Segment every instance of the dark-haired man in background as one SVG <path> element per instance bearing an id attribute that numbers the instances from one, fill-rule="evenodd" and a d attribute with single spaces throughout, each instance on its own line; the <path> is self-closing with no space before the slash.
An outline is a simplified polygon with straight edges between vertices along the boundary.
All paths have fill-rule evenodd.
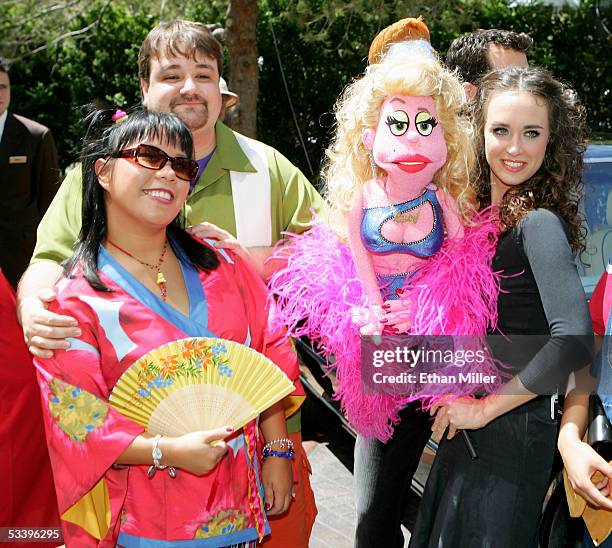
<path id="1" fill-rule="evenodd" d="M 533 45 L 533 40 L 528 34 L 496 29 L 479 29 L 455 39 L 451 44 L 446 55 L 446 66 L 451 70 L 456 70 L 463 81 L 467 93 L 470 98 L 474 97 L 481 78 L 490 71 L 512 66 L 521 67 L 528 67 L 527 53 Z"/>

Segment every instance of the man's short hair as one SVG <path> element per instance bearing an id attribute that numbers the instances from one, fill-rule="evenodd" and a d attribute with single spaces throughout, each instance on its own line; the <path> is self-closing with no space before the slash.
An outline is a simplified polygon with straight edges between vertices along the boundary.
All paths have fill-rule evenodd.
<path id="1" fill-rule="evenodd" d="M 10 72 L 10 63 L 5 58 L 1 57 L 0 58 L 0 72 L 3 72 L 9 74 Z"/>
<path id="2" fill-rule="evenodd" d="M 181 56 L 188 58 L 194 58 L 197 53 L 214 58 L 217 62 L 219 75 L 222 71 L 223 61 L 223 51 L 221 45 L 213 36 L 210 30 L 202 23 L 183 20 L 175 20 L 168 22 L 162 22 L 150 31 L 141 46 L 138 59 L 140 79 L 148 82 L 150 77 L 150 65 L 152 58 L 158 59 L 162 57 Z"/>
<path id="3" fill-rule="evenodd" d="M 449 70 L 456 70 L 463 81 L 477 85 L 481 78 L 491 70 L 487 56 L 487 52 L 490 44 L 494 44 L 507 49 L 516 50 L 526 54 L 533 45 L 533 40 L 528 34 L 496 29 L 479 29 L 471 33 L 456 38 L 451 44 L 446 55 L 446 65 Z"/>

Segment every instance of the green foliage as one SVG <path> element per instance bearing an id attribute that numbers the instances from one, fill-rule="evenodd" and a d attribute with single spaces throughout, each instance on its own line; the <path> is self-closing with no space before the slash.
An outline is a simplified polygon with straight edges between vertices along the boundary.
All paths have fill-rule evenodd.
<path id="1" fill-rule="evenodd" d="M 365 69 L 369 44 L 378 31 L 399 18 L 423 14 L 431 32 L 432 43 L 443 56 L 454 37 L 479 28 L 501 28 L 529 33 L 535 40 L 535 48 L 529 55 L 531 64 L 546 66 L 553 74 L 573 87 L 587 108 L 591 127 L 595 131 L 612 131 L 612 42 L 600 31 L 591 0 L 583 1 L 579 7 L 566 6 L 560 9 L 540 4 L 519 5 L 503 1 L 456 0 L 395 2 L 382 0 L 297 0 L 268 0 L 261 3 L 258 33 L 259 52 L 264 61 L 261 76 L 258 109 L 258 134 L 261 139 L 282 151 L 309 175 L 308 166 L 289 109 L 270 30 L 271 23 L 276 35 L 290 95 L 313 167 L 317 172 L 334 125 L 333 104 L 344 86 Z"/>
<path id="2" fill-rule="evenodd" d="M 93 102 L 121 107 L 130 107 L 140 104 L 141 98 L 138 77 L 137 59 L 139 47 L 149 30 L 159 22 L 159 14 L 143 7 L 141 2 L 120 1 L 108 2 L 100 0 L 89 4 L 87 10 L 74 16 L 70 14 L 67 30 L 74 31 L 94 24 L 89 32 L 60 41 L 34 55 L 23 57 L 15 63 L 11 72 L 12 92 L 12 110 L 41 122 L 52 129 L 60 154 L 61 167 L 65 167 L 77 159 L 84 128 L 81 121 L 83 113 L 82 106 Z M 185 12 L 177 11 L 178 2 L 166 2 L 164 13 L 167 18 L 184 17 L 208 22 L 205 11 L 192 5 Z M 223 2 L 211 2 L 211 17 L 216 17 L 224 7 Z M 5 17 L 12 14 L 0 12 L 0 26 Z M 17 56 L 24 52 L 14 51 Z"/>
<path id="3" fill-rule="evenodd" d="M 481 1 L 473 0 L 259 0 L 258 47 L 261 63 L 258 111 L 258 138 L 280 150 L 310 176 L 310 171 L 293 119 L 279 64 L 280 60 L 295 113 L 316 178 L 334 124 L 333 111 L 334 102 L 345 85 L 364 71 L 370 42 L 379 30 L 401 17 L 423 14 L 431 30 L 433 45 L 443 54 L 456 36 L 475 29 L 496 27 L 528 32 L 537 42 L 529 61 L 548 67 L 555 75 L 572 85 L 588 108 L 590 122 L 594 131 L 612 131 L 612 63 L 611 44 L 598 27 L 591 0 L 582 3 L 579 8 L 567 6 L 560 9 L 537 4 L 525 5 L 509 4 L 504 0 Z M 159 20 L 161 8 L 163 18 L 185 17 L 208 23 L 224 23 L 228 1 L 169 0 L 147 4 L 136 0 L 100 0 L 80 3 L 80 9 L 62 14 L 52 11 L 43 22 L 39 17 L 27 17 L 39 6 L 57 4 L 48 0 L 7 0 L 0 4 L 0 29 L 3 33 L 0 54 L 18 58 L 23 52 L 17 48 L 18 39 L 3 40 L 6 35 L 15 32 L 17 22 L 25 20 L 24 35 L 36 35 L 35 45 L 40 45 L 45 30 L 45 40 L 52 45 L 34 55 L 24 57 L 15 65 L 13 75 L 13 110 L 40 121 L 52 128 L 57 141 L 63 167 L 74 160 L 84 131 L 80 123 L 80 106 L 95 99 L 106 100 L 123 107 L 139 104 L 140 96 L 137 74 L 137 52 L 142 39 Z M 79 30 L 89 25 L 93 26 L 87 33 L 52 43 L 58 32 Z M 272 29 L 279 47 L 277 55 Z"/>

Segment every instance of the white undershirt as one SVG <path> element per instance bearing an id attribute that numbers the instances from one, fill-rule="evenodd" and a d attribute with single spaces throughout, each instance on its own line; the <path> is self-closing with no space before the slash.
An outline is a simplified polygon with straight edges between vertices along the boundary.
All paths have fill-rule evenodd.
<path id="1" fill-rule="evenodd" d="M 2 139 L 3 133 L 8 113 L 6 109 L 4 113 L 0 115 L 0 142 Z"/>

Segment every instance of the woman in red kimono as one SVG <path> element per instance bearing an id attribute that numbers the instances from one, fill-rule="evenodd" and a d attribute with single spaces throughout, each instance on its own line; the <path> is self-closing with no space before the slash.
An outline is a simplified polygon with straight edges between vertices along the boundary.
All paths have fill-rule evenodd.
<path id="1" fill-rule="evenodd" d="M 54 311 L 76 317 L 82 333 L 67 350 L 56 351 L 54 358 L 37 360 L 49 448 L 67 546 L 188 547 L 252 546 L 269 531 L 265 515 L 285 512 L 291 499 L 291 462 L 281 404 L 275 404 L 260 416 L 259 429 L 275 454 L 260 465 L 256 449 L 257 425 L 254 420 L 235 433 L 229 428 L 154 439 L 143 427 L 120 414 L 108 404 L 109 394 L 124 371 L 144 354 L 166 343 L 189 337 L 211 337 L 233 340 L 266 354 L 295 381 L 299 370 L 288 343 L 277 344 L 282 337 L 267 330 L 266 289 L 252 269 L 238 257 L 193 239 L 180 226 L 180 213 L 196 171 L 190 133 L 176 116 L 138 111 L 99 132 L 105 113 L 93 113 L 90 127 L 102 135 L 86 144 L 82 159 L 84 180 L 82 231 L 73 256 L 64 267 L 69 275 L 58 283 Z M 169 361 L 165 370 L 151 380 L 151 384 L 167 383 L 177 372 L 177 364 Z M 214 356 L 224 350 L 222 340 L 210 348 Z"/>

